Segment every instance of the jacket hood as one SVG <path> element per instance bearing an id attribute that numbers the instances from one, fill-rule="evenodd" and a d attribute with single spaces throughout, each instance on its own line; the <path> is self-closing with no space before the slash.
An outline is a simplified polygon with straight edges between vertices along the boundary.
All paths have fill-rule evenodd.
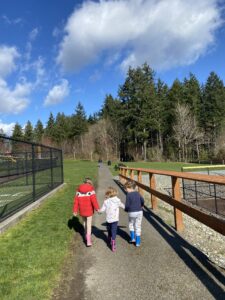
<path id="1" fill-rule="evenodd" d="M 114 203 L 116 203 L 121 200 L 116 196 L 108 198 L 108 200 Z"/>
<path id="2" fill-rule="evenodd" d="M 86 193 L 94 190 L 93 186 L 87 183 L 83 183 L 85 184 L 81 184 L 78 189 L 79 192 L 83 194 L 85 194 Z"/>

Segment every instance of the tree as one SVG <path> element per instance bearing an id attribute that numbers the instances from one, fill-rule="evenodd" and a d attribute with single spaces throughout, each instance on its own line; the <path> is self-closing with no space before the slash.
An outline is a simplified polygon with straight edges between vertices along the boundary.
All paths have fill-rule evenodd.
<path id="1" fill-rule="evenodd" d="M 126 135 L 125 140 L 129 141 L 133 141 L 136 148 L 136 155 L 138 150 L 138 144 L 141 144 L 142 148 L 142 155 L 146 161 L 147 145 L 148 141 L 151 135 L 151 131 L 156 128 L 156 120 L 154 114 L 155 107 L 156 101 L 156 92 L 154 80 L 155 74 L 153 70 L 145 63 L 142 67 L 138 67 L 135 69 L 129 68 L 125 82 L 119 89 L 119 96 L 122 103 L 122 112 L 123 126 L 126 131 Z"/>
<path id="2" fill-rule="evenodd" d="M 194 115 L 191 113 L 190 109 L 186 104 L 182 104 L 178 103 L 175 112 L 176 110 L 176 122 L 173 126 L 174 134 L 174 138 L 177 140 L 179 148 L 178 149 L 179 157 L 179 161 L 183 161 L 187 162 L 188 158 L 188 146 L 190 146 L 195 141 L 197 146 L 203 136 L 197 125 L 196 119 Z M 196 150 L 199 157 L 199 153 L 198 148 Z"/>
<path id="3" fill-rule="evenodd" d="M 24 132 L 24 139 L 25 141 L 32 142 L 34 138 L 34 136 L 33 127 L 30 121 L 28 119 L 28 121 L 25 127 Z"/>
<path id="4" fill-rule="evenodd" d="M 42 138 L 44 134 L 44 128 L 42 122 L 39 120 L 38 120 L 34 129 L 34 139 L 36 143 L 42 143 Z"/>
<path id="5" fill-rule="evenodd" d="M 12 138 L 20 140 L 24 139 L 23 138 L 23 133 L 21 125 L 18 123 L 16 123 L 13 130 L 12 137 Z"/>
<path id="6" fill-rule="evenodd" d="M 54 142 L 55 140 L 56 134 L 55 125 L 55 121 L 54 117 L 52 113 L 50 113 L 50 114 L 45 131 L 44 133 L 47 138 L 51 138 L 49 139 Z"/>
<path id="7" fill-rule="evenodd" d="M 203 97 L 201 105 L 201 124 L 204 129 L 205 133 L 205 139 L 209 139 L 209 143 L 210 143 L 212 147 L 212 152 L 215 147 L 215 143 L 217 135 L 219 135 L 224 126 L 225 122 L 225 96 L 224 85 L 221 79 L 213 72 L 211 72 L 203 89 Z"/>

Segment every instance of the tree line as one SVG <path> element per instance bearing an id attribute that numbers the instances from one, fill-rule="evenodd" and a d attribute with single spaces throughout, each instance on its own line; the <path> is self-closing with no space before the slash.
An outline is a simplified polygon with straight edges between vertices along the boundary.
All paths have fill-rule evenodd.
<path id="1" fill-rule="evenodd" d="M 155 73 L 147 63 L 135 68 L 130 67 L 123 84 L 118 87 L 118 94 L 115 98 L 110 94 L 105 96 L 104 102 L 100 111 L 87 117 L 83 106 L 79 102 L 72 115 L 67 116 L 63 113 L 59 113 L 54 117 L 52 112 L 45 127 L 39 119 L 34 128 L 29 120 L 24 129 L 17 123 L 14 128 L 12 137 L 18 139 L 40 143 L 62 148 L 65 156 L 84 159 L 119 159 L 124 161 L 129 160 L 160 160 L 187 161 L 225 159 L 225 147 L 224 143 L 225 133 L 225 90 L 223 82 L 215 72 L 211 72 L 204 84 L 200 84 L 195 75 L 191 73 L 182 81 L 175 79 L 170 87 L 157 77 Z"/>

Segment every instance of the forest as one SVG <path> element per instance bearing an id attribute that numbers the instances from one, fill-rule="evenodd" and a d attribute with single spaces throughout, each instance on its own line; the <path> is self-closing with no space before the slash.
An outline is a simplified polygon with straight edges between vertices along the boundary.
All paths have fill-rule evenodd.
<path id="1" fill-rule="evenodd" d="M 127 161 L 131 160 L 158 161 L 175 161 L 192 162 L 212 160 L 225 160 L 225 90 L 223 82 L 215 72 L 210 73 L 205 83 L 200 83 L 194 74 L 190 73 L 188 77 L 182 81 L 175 79 L 170 87 L 156 76 L 154 70 L 146 63 L 141 66 L 134 68 L 130 67 L 127 73 L 123 84 L 118 87 L 118 93 L 116 98 L 109 94 L 105 96 L 101 110 L 87 117 L 83 105 L 79 102 L 72 115 L 66 115 L 61 111 L 55 116 L 51 113 L 45 127 L 39 119 L 34 127 L 29 120 L 23 130 L 20 124 L 16 123 L 12 135 L 15 139 L 30 141 L 61 148 L 65 157 L 70 157 L 76 159 L 95 159 Z M 4 135 L 2 129 L 0 135 Z"/>

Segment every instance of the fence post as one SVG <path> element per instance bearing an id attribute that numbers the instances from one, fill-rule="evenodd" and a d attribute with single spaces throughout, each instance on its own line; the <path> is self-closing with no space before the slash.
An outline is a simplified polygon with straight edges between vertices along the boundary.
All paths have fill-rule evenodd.
<path id="1" fill-rule="evenodd" d="M 141 171 L 137 171 L 138 178 L 138 182 L 141 183 L 142 183 L 142 175 Z M 143 194 L 144 194 L 142 189 L 138 186 L 138 190 L 141 195 L 143 196 Z"/>
<path id="2" fill-rule="evenodd" d="M 134 170 L 131 169 L 130 172 L 130 179 L 133 180 L 134 180 Z"/>
<path id="3" fill-rule="evenodd" d="M 52 149 L 50 149 L 50 161 L 51 175 L 51 188 L 53 188 L 53 162 Z"/>
<path id="4" fill-rule="evenodd" d="M 155 190 L 156 188 L 155 178 L 154 174 L 150 173 L 149 174 L 149 180 L 150 188 Z M 157 199 L 155 195 L 151 194 L 151 200 L 152 208 L 154 211 L 157 207 Z"/>
<path id="5" fill-rule="evenodd" d="M 33 201 L 35 201 L 36 194 L 35 185 L 35 151 L 33 143 L 32 146 L 32 179 L 33 183 L 32 181 L 33 185 Z"/>
<path id="6" fill-rule="evenodd" d="M 181 201 L 180 187 L 180 183 L 179 178 L 172 176 L 172 194 L 174 199 L 178 201 Z M 174 215 L 175 227 L 177 231 L 181 232 L 184 228 L 182 212 L 174 207 Z"/>

